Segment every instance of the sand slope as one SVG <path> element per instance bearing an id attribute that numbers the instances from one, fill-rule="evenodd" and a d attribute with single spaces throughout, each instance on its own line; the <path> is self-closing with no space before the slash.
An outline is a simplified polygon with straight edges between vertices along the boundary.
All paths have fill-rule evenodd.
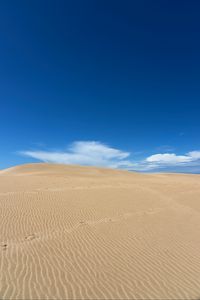
<path id="1" fill-rule="evenodd" d="M 114 170 L 85 167 L 39 164 L 32 164 L 12 168 L 0 172 L 0 299 L 192 299 L 200 299 L 200 175 L 161 174 L 147 175 Z"/>

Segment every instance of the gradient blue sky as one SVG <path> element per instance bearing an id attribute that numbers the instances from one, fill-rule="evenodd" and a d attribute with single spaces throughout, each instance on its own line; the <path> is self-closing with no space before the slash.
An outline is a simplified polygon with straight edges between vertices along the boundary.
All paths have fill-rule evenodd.
<path id="1" fill-rule="evenodd" d="M 200 141 L 199 137 L 200 121 L 200 1 L 148 1 L 110 1 L 95 0 L 55 1 L 32 0 L 28 1 L 2 0 L 0 4 L 0 155 L 0 169 L 27 162 L 44 161 L 122 167 L 130 169 L 157 171 L 161 170 L 191 172 L 200 172 Z"/>

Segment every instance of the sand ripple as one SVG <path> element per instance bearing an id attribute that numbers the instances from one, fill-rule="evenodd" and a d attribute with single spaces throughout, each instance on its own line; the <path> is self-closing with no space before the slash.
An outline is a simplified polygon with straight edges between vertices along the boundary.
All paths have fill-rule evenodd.
<path id="1" fill-rule="evenodd" d="M 0 299 L 200 299 L 200 183 L 199 176 L 165 174 L 159 175 L 146 175 L 93 168 L 55 166 L 38 164 L 14 168 L 0 173 Z"/>

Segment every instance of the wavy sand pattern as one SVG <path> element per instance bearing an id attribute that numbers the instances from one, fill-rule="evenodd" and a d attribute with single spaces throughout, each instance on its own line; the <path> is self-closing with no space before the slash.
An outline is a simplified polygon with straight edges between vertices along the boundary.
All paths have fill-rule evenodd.
<path id="1" fill-rule="evenodd" d="M 0 299 L 200 299 L 200 175 L 184 175 L 166 174 L 146 175 L 114 170 L 85 167 L 39 164 L 31 164 L 0 171 Z"/>

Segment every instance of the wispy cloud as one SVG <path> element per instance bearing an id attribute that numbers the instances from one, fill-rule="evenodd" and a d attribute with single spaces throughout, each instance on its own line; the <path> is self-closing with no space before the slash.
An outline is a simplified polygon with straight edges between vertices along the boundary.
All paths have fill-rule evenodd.
<path id="1" fill-rule="evenodd" d="M 192 159 L 192 157 L 188 155 L 177 155 L 173 153 L 165 153 L 161 154 L 155 154 L 148 157 L 147 156 L 146 162 L 150 163 L 165 164 L 169 165 L 170 164 L 174 164 L 190 162 Z"/>
<path id="2" fill-rule="evenodd" d="M 150 156 L 145 159 L 147 169 L 148 168 L 154 170 L 158 170 L 162 169 L 182 172 L 180 171 L 189 172 L 200 172 L 200 151 L 192 151 L 182 155 L 178 155 L 174 153 L 158 153 Z"/>
<path id="3" fill-rule="evenodd" d="M 192 170 L 196 171 L 200 171 L 200 151 L 192 151 L 187 153 L 183 155 L 178 155 L 174 153 L 156 153 L 141 160 L 134 159 L 134 154 L 132 155 L 128 152 L 114 148 L 100 142 L 96 141 L 78 141 L 73 143 L 68 147 L 66 151 L 54 152 L 56 151 L 40 151 L 42 150 L 20 151 L 19 154 L 27 156 L 45 162 L 53 163 L 74 164 L 94 166 L 100 166 L 105 167 L 126 169 L 130 170 L 145 171 L 155 171 L 164 170 L 177 171 L 192 172 Z"/>
<path id="4" fill-rule="evenodd" d="M 95 166 L 100 166 L 111 167 L 115 168 L 124 166 L 125 167 L 131 166 L 131 162 L 125 159 L 130 156 L 130 153 L 113 148 L 99 142 L 95 141 L 78 141 L 70 145 L 67 151 L 58 152 L 44 151 L 21 151 L 20 154 L 27 156 L 46 162 L 56 163 L 71 164 L 75 164 Z"/>

